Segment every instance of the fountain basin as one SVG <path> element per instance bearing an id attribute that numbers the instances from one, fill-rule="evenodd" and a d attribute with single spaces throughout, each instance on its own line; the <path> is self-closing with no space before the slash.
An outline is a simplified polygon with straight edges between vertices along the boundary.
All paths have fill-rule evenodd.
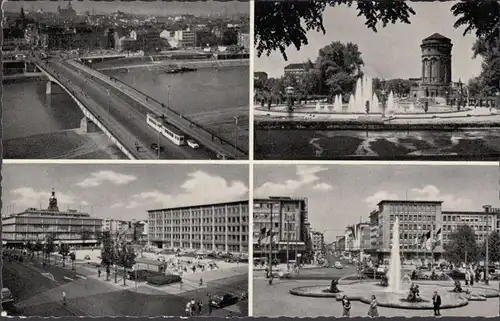
<path id="1" fill-rule="evenodd" d="M 406 293 L 398 293 L 388 292 L 376 286 L 371 282 L 366 282 L 362 283 L 358 283 L 347 286 L 339 286 L 340 293 L 335 293 L 325 292 L 329 288 L 324 285 L 304 286 L 291 289 L 290 293 L 294 295 L 307 297 L 324 298 L 334 298 L 340 302 L 345 294 L 351 301 L 359 301 L 367 304 L 371 304 L 371 295 L 375 295 L 379 306 L 391 308 L 426 310 L 433 310 L 432 297 L 433 293 L 436 289 L 440 294 L 442 302 L 441 309 L 447 309 L 458 308 L 466 305 L 470 302 L 465 294 L 449 292 L 452 290 L 443 288 L 436 284 L 430 285 L 426 285 L 420 284 L 420 294 L 423 299 L 421 302 L 405 302 L 407 295 Z"/>

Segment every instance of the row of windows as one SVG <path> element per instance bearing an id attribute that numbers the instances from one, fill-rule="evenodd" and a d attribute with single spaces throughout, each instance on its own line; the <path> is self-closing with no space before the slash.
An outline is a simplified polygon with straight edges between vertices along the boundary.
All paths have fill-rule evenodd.
<path id="1" fill-rule="evenodd" d="M 238 226 L 218 227 L 217 226 L 213 228 L 211 227 L 204 227 L 201 229 L 198 227 L 193 227 L 192 229 L 188 228 L 180 228 L 176 227 L 172 228 L 168 227 L 149 227 L 149 232 L 152 233 L 156 232 L 175 233 L 180 233 L 185 232 L 194 234 L 207 233 L 227 232 L 230 233 L 247 232 L 247 226 Z"/>
<path id="2" fill-rule="evenodd" d="M 238 224 L 247 222 L 247 217 L 245 216 L 240 219 L 239 215 L 238 217 L 228 217 L 214 218 L 212 221 L 212 218 L 194 219 L 167 219 L 163 220 L 159 218 L 149 221 L 150 224 L 163 225 L 197 225 L 217 223 L 223 224 L 228 223 L 233 223 Z"/>
<path id="3" fill-rule="evenodd" d="M 390 205 L 390 213 L 412 213 L 410 214 L 417 213 L 437 213 L 439 208 L 438 206 L 434 205 L 410 205 L 404 204 L 406 205 Z"/>
<path id="4" fill-rule="evenodd" d="M 171 239 L 188 240 L 198 240 L 200 239 L 200 235 L 191 235 L 193 236 L 182 234 L 183 235 L 173 234 L 169 234 L 153 233 L 151 238 Z M 203 239 L 206 240 L 231 240 L 240 240 L 240 236 L 242 240 L 246 240 L 248 236 L 244 234 L 240 235 L 227 235 L 228 236 L 221 234 L 223 235 L 203 235 Z"/>
<path id="5" fill-rule="evenodd" d="M 398 217 L 400 221 L 411 221 L 415 222 L 428 221 L 435 221 L 436 219 L 436 217 L 431 215 L 413 214 L 415 215 L 390 215 L 390 220 L 393 221 L 394 221 L 396 217 Z"/>
<path id="6" fill-rule="evenodd" d="M 30 233 L 43 232 L 47 233 L 52 232 L 62 232 L 79 233 L 83 231 L 87 231 L 92 232 L 99 231 L 101 230 L 101 226 L 53 226 L 31 225 L 11 225 L 9 226 L 5 226 L 3 229 L 4 232 L 26 232 Z"/>
<path id="7" fill-rule="evenodd" d="M 149 213 L 149 218 L 152 220 L 159 219 L 163 219 L 164 217 L 177 218 L 203 217 L 210 216 L 224 216 L 227 214 L 239 214 L 241 209 L 242 214 L 248 214 L 248 207 L 247 203 L 242 205 L 218 207 L 210 207 L 199 209 L 175 210 L 171 210 L 152 212 Z"/>
<path id="8" fill-rule="evenodd" d="M 31 233 L 18 233 L 6 232 L 2 232 L 2 237 L 6 240 L 19 240 L 32 241 L 43 240 L 47 237 L 47 233 L 37 233 L 39 234 Z M 55 242 L 57 243 L 57 240 L 83 240 L 80 234 L 57 233 L 54 236 L 56 240 Z M 89 241 L 95 238 L 90 235 Z"/>
<path id="9" fill-rule="evenodd" d="M 488 217 L 488 216 L 485 215 L 475 216 L 474 217 L 462 215 L 443 215 L 443 221 L 452 222 L 462 223 L 477 222 L 486 222 Z"/>
<path id="10" fill-rule="evenodd" d="M 102 226 L 102 220 L 88 219 L 75 219 L 55 218 L 51 218 L 29 217 L 16 217 L 16 224 L 52 225 L 97 225 Z"/>
<path id="11" fill-rule="evenodd" d="M 231 252 L 248 252 L 248 247 L 245 245 L 240 246 L 238 245 L 228 244 L 226 250 L 226 245 L 219 245 L 213 246 L 213 244 L 208 244 L 194 243 L 190 244 L 188 243 L 174 242 L 172 243 L 163 243 L 164 248 L 165 247 L 181 248 L 204 249 L 209 249 L 220 252 L 228 251 Z"/>

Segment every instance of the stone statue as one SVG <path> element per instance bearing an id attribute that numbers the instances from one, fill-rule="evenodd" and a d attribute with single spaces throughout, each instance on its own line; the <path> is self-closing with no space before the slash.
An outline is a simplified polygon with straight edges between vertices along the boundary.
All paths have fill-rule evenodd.
<path id="1" fill-rule="evenodd" d="M 338 289 L 337 285 L 338 287 L 338 279 L 332 279 L 330 288 L 330 292 L 333 293 L 337 293 L 342 292 Z"/>
<path id="2" fill-rule="evenodd" d="M 388 286 L 388 279 L 386 275 L 384 274 L 381 278 L 381 280 L 380 285 L 386 287 Z"/>
<path id="3" fill-rule="evenodd" d="M 419 294 L 419 286 L 412 283 L 411 288 L 410 286 L 410 291 L 406 299 L 407 302 L 421 302 L 422 300 Z"/>

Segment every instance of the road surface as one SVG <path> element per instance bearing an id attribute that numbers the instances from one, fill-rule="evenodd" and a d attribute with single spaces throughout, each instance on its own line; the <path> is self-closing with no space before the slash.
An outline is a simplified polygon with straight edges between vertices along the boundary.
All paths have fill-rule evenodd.
<path id="1" fill-rule="evenodd" d="M 157 155 L 150 147 L 152 143 L 158 143 L 159 137 L 158 132 L 153 129 L 146 124 L 146 114 L 144 110 L 140 110 L 112 90 L 108 92 L 101 84 L 94 79 L 87 77 L 60 61 L 53 60 L 48 63 L 49 69 L 58 73 L 58 79 L 63 81 L 68 88 L 73 90 L 82 101 L 106 126 L 111 125 L 111 130 L 112 133 L 120 127 L 123 128 L 121 138 L 126 141 L 124 142 L 132 151 L 135 147 L 135 142 L 138 142 L 140 147 L 140 159 L 158 159 Z M 205 159 L 209 158 L 208 152 L 203 148 L 196 150 L 186 146 L 178 146 L 160 135 L 160 144 L 165 150 L 160 154 L 160 158 L 165 159 Z"/>
<path id="2" fill-rule="evenodd" d="M 58 266 L 49 266 L 46 270 L 36 261 L 30 263 L 26 260 L 22 263 L 13 260 L 3 259 L 3 285 L 11 290 L 15 301 L 15 306 L 9 315 L 35 316 L 45 317 L 54 316 L 179 316 L 184 315 L 185 304 L 192 298 L 203 301 L 206 315 L 207 293 L 232 292 L 246 287 L 247 277 L 231 278 L 208 283 L 208 288 L 186 292 L 179 295 L 168 294 L 157 290 L 158 294 L 150 293 L 140 293 L 128 290 L 123 290 L 107 282 L 90 277 L 84 273 L 72 271 Z M 246 300 L 234 306 L 223 309 L 225 311 L 214 311 L 214 315 L 228 315 L 230 310 L 233 316 L 238 316 L 247 313 Z M 63 306 L 62 295 L 65 291 L 67 304 Z"/>

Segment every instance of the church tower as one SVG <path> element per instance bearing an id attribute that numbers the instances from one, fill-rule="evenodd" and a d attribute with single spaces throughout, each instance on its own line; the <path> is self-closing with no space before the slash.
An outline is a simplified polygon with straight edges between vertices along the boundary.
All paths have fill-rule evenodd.
<path id="1" fill-rule="evenodd" d="M 57 203 L 57 198 L 56 198 L 54 189 L 52 189 L 52 193 L 50 198 L 49 199 L 49 205 L 48 210 L 51 211 L 55 212 L 59 212 L 59 209 Z"/>

